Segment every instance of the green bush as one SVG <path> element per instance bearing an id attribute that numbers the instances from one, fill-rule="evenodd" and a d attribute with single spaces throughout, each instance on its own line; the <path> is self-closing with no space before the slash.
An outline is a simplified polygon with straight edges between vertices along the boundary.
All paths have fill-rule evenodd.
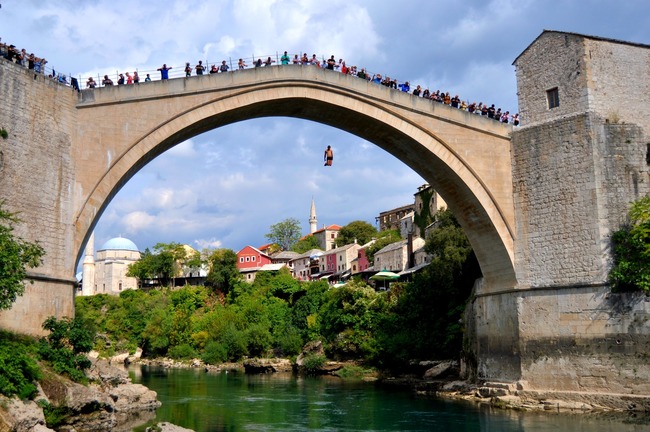
<path id="1" fill-rule="evenodd" d="M 181 360 L 185 360 L 194 358 L 198 357 L 196 351 L 188 344 L 183 344 L 170 348 L 168 354 L 171 358 Z"/>
<path id="2" fill-rule="evenodd" d="M 610 272 L 610 279 L 617 291 L 638 290 L 650 293 L 650 249 L 650 196 L 639 199 L 632 204 L 629 214 L 630 222 L 612 235 L 614 265 Z"/>
<path id="3" fill-rule="evenodd" d="M 286 356 L 298 355 L 302 349 L 304 342 L 299 331 L 295 326 L 288 325 L 278 330 L 275 340 L 275 347 L 279 350 L 281 355 Z"/>
<path id="4" fill-rule="evenodd" d="M 249 355 L 256 357 L 264 357 L 271 346 L 272 341 L 272 337 L 268 327 L 262 324 L 256 324 L 249 327 L 246 331 L 247 347 Z"/>
<path id="5" fill-rule="evenodd" d="M 92 362 L 84 355 L 92 349 L 93 341 L 94 336 L 83 325 L 82 320 L 65 318 L 58 320 L 54 317 L 49 317 L 43 324 L 44 329 L 50 331 L 49 335 L 39 341 L 39 353 L 43 359 L 50 362 L 55 372 L 67 375 L 76 382 L 86 382 L 85 370 L 89 368 Z"/>
<path id="6" fill-rule="evenodd" d="M 314 374 L 319 372 L 322 368 L 327 360 L 325 356 L 320 354 L 307 355 L 303 360 L 303 366 L 306 373 L 310 374 Z"/>
<path id="7" fill-rule="evenodd" d="M 37 363 L 34 357 L 34 353 L 29 351 L 31 346 L 19 341 L 10 340 L 11 336 L 7 334 L 0 334 L 0 393 L 8 397 L 15 395 L 22 399 L 31 399 L 37 394 L 37 389 L 34 383 L 41 378 L 41 373 Z"/>
<path id="8" fill-rule="evenodd" d="M 224 362 L 228 360 L 228 353 L 226 347 L 222 343 L 211 341 L 206 344 L 204 351 L 201 356 L 201 360 L 207 364 L 216 365 Z"/>
<path id="9" fill-rule="evenodd" d="M 225 327 L 220 339 L 220 340 L 226 348 L 228 360 L 233 361 L 237 361 L 248 354 L 246 336 L 243 331 L 236 329 L 234 325 L 229 325 Z"/>

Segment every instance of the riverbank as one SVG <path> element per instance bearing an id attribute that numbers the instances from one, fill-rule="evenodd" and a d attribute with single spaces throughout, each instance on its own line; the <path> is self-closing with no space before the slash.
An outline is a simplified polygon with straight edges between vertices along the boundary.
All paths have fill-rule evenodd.
<path id="1" fill-rule="evenodd" d="M 409 373 L 389 373 L 369 369 L 363 374 L 356 374 L 355 378 L 367 381 L 376 381 L 383 385 L 407 387 L 417 394 L 467 402 L 499 408 L 520 411 L 590 414 L 617 413 L 645 417 L 649 411 L 650 397 L 635 395 L 546 391 L 526 389 L 524 383 L 508 383 L 492 382 L 472 383 L 459 378 L 457 362 L 448 360 L 421 362 L 408 365 Z M 288 359 L 250 359 L 244 362 L 215 365 L 207 365 L 198 360 L 186 362 L 163 358 L 158 359 L 138 359 L 136 364 L 167 368 L 196 368 L 211 372 L 232 371 L 251 373 L 251 369 L 256 373 L 295 372 L 296 368 Z M 326 362 L 319 373 L 342 377 L 342 372 L 347 368 L 359 366 L 357 362 Z"/>

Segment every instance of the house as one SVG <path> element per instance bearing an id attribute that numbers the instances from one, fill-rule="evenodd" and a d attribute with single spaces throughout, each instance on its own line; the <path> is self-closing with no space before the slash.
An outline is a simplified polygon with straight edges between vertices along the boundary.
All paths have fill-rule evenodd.
<path id="1" fill-rule="evenodd" d="M 342 226 L 334 225 L 325 226 L 319 230 L 316 231 L 311 234 L 318 239 L 319 245 L 321 250 L 328 251 L 335 248 L 335 241 Z"/>
<path id="2" fill-rule="evenodd" d="M 257 248 L 250 246 L 246 246 L 237 253 L 237 268 L 244 277 L 247 282 L 253 282 L 255 278 L 255 273 L 261 269 L 264 265 L 272 263 L 271 257 Z"/>
<path id="3" fill-rule="evenodd" d="M 289 264 L 293 269 L 293 273 L 295 278 L 302 281 L 306 281 L 316 277 L 320 273 L 319 264 L 320 257 L 323 255 L 323 251 L 319 249 L 312 249 L 302 254 L 299 254 L 292 259 Z"/>
<path id="4" fill-rule="evenodd" d="M 375 253 L 374 258 L 374 270 L 387 270 L 395 272 L 400 272 L 412 267 L 413 257 L 409 257 L 410 253 L 410 250 L 416 250 L 423 247 L 426 241 L 419 237 L 415 237 L 412 241 L 412 246 L 409 247 L 409 240 L 402 240 L 388 245 Z"/>
<path id="5" fill-rule="evenodd" d="M 379 230 L 382 231 L 395 229 L 398 230 L 400 229 L 400 221 L 403 217 L 409 213 L 413 212 L 415 207 L 414 204 L 410 204 L 390 210 L 382 212 L 375 218 L 379 225 Z"/>
<path id="6" fill-rule="evenodd" d="M 351 261 L 351 274 L 354 275 L 368 270 L 371 266 L 366 254 L 366 249 L 377 241 L 374 239 L 361 246 L 357 253 L 357 257 Z"/>
<path id="7" fill-rule="evenodd" d="M 288 267 L 292 274 L 294 274 L 294 271 L 292 261 L 295 257 L 299 255 L 297 252 L 291 251 L 281 251 L 271 255 L 271 260 L 272 264 L 283 264 Z"/>
<path id="8" fill-rule="evenodd" d="M 343 279 L 351 275 L 352 261 L 358 258 L 358 252 L 361 246 L 356 243 L 352 243 L 325 252 L 320 260 L 320 272 L 322 276 L 328 276 L 328 279 L 332 281 Z"/>

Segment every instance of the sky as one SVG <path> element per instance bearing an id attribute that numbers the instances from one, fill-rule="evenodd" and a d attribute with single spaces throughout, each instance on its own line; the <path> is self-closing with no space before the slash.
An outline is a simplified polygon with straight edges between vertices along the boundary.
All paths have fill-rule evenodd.
<path id="1" fill-rule="evenodd" d="M 86 82 L 86 77 L 130 71 L 153 72 L 164 63 L 174 67 L 172 75 L 180 73 L 185 63 L 220 64 L 222 60 L 273 56 L 286 50 L 291 54 L 306 52 L 336 59 L 411 83 L 460 95 L 462 99 L 492 103 L 512 113 L 517 111 L 517 92 L 513 61 L 544 29 L 563 31 L 650 44 L 650 3 L 645 0 L 606 1 L 602 0 L 403 0 L 399 2 L 384 0 L 165 0 L 0 0 L 0 38 L 48 60 L 48 66 Z M 271 226 L 288 218 L 298 219 L 307 235 L 310 206 L 314 198 L 319 226 L 362 220 L 376 226 L 375 218 L 383 211 L 412 203 L 414 194 L 425 181 L 404 163 L 371 143 L 335 128 L 303 120 L 279 117 L 245 121 L 213 130 L 181 143 L 148 164 L 125 184 L 103 213 L 95 229 L 96 248 L 115 236 L 130 238 L 141 251 L 158 243 L 178 242 L 198 248 L 229 248 L 237 251 L 247 245 L 264 245 Z M 323 168 L 323 149 L 330 144 L 335 152 L 334 166 Z"/>

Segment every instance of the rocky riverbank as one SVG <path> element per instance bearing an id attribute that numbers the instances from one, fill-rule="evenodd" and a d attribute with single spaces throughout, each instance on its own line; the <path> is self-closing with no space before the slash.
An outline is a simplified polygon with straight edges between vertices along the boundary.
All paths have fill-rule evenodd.
<path id="1" fill-rule="evenodd" d="M 50 417 L 50 424 L 56 416 L 56 431 L 94 430 L 127 431 L 154 418 L 156 409 L 160 406 L 156 392 L 152 391 L 140 384 L 133 384 L 129 378 L 126 370 L 113 367 L 107 361 L 95 359 L 87 373 L 89 385 L 82 385 L 50 372 L 46 374 L 38 389 L 38 394 L 33 401 L 22 401 L 15 398 L 3 398 L 0 402 L 0 430 L 20 432 L 35 431 L 52 431 L 46 425 L 46 414 Z"/>

